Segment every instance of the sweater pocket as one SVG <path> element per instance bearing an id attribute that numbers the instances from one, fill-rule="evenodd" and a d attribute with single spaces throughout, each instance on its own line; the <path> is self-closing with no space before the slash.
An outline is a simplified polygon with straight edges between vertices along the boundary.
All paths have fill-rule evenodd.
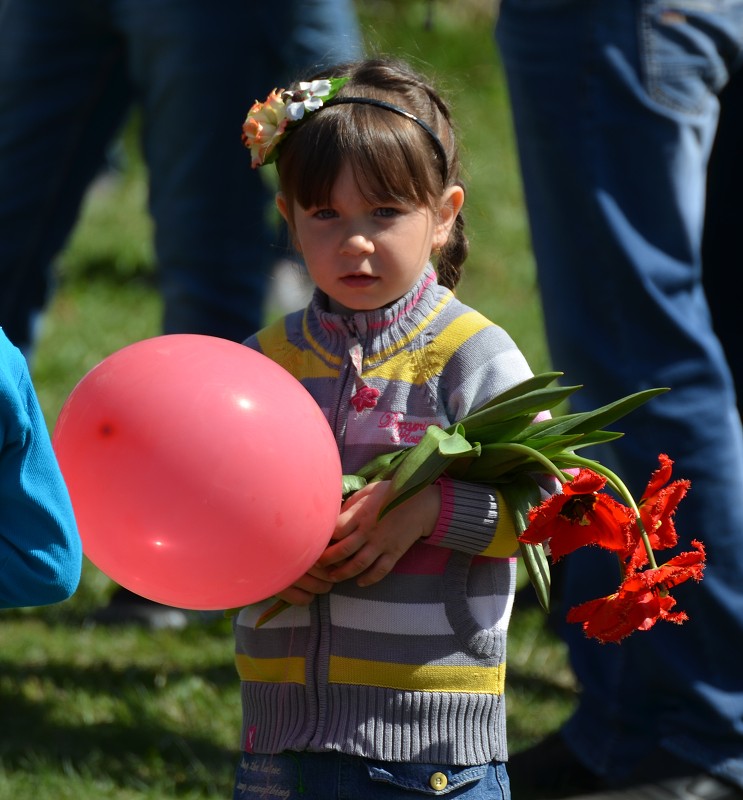
<path id="1" fill-rule="evenodd" d="M 377 784 L 384 783 L 401 790 L 400 797 L 407 793 L 426 796 L 444 796 L 455 791 L 458 797 L 495 797 L 493 793 L 481 794 L 477 791 L 471 796 L 468 791 L 462 796 L 461 791 L 469 785 L 475 790 L 477 783 L 482 781 L 495 766 L 487 764 L 467 767 L 454 767 L 446 765 L 432 764 L 365 761 L 370 780 Z"/>
<path id="2" fill-rule="evenodd" d="M 510 559 L 489 559 L 454 552 L 448 562 L 443 580 L 444 602 L 447 618 L 455 636 L 465 651 L 473 657 L 498 663 L 505 657 L 505 641 L 515 588 L 515 562 Z"/>

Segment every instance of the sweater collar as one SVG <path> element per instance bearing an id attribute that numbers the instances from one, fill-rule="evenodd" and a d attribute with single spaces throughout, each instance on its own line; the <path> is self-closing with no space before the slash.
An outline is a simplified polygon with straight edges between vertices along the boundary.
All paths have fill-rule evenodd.
<path id="1" fill-rule="evenodd" d="M 367 353 L 389 346 L 390 343 L 408 336 L 410 332 L 422 326 L 441 301 L 442 292 L 448 292 L 438 285 L 434 266 L 429 263 L 419 279 L 409 292 L 390 305 L 369 311 L 360 311 L 346 316 L 329 311 L 328 295 L 316 288 L 306 312 L 306 323 L 313 336 L 321 346 L 334 352 L 350 338 L 363 339 Z"/>

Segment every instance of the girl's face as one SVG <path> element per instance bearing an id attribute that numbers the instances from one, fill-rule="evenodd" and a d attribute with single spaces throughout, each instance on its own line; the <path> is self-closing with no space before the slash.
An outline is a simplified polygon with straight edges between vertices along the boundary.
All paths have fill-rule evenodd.
<path id="1" fill-rule="evenodd" d="M 330 204 L 326 207 L 303 208 L 294 201 L 292 226 L 295 243 L 302 255 L 312 281 L 331 298 L 331 310 L 343 313 L 381 308 L 397 300 L 410 290 L 420 277 L 433 251 L 445 245 L 464 198 L 461 187 L 449 187 L 442 197 L 440 209 L 436 212 L 424 206 L 404 205 L 394 202 L 382 205 L 369 203 L 360 192 L 350 167 L 344 165 L 331 192 Z M 277 195 L 277 207 L 287 220 L 291 220 L 283 194 Z"/>

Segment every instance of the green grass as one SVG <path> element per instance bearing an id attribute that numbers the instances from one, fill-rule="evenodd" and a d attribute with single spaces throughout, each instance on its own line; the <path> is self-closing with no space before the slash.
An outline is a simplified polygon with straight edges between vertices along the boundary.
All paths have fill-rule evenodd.
<path id="1" fill-rule="evenodd" d="M 88 627 L 86 616 L 105 602 L 113 584 L 88 562 L 78 594 L 68 602 L 42 609 L 5 611 L 0 637 L 0 800 L 226 798 L 230 796 L 240 717 L 237 677 L 232 662 L 232 641 L 228 622 L 204 620 L 180 633 Z M 428 3 L 423 0 L 369 0 L 359 6 L 370 49 L 406 57 L 437 80 L 452 101 L 467 169 L 467 217 L 472 249 L 459 295 L 510 331 L 537 372 L 549 367 L 503 77 L 491 37 L 491 0 Z M 159 333 L 161 307 L 154 281 L 152 226 L 146 214 L 146 176 L 136 146 L 136 119 L 126 134 L 126 171 L 117 184 L 101 187 L 89 197 L 80 222 L 58 265 L 59 287 L 48 310 L 33 375 L 51 429 L 69 392 L 91 367 L 122 346 Z M 575 691 L 563 646 L 546 629 L 542 612 L 516 608 L 509 641 L 508 699 L 510 747 L 518 750 L 559 726 L 575 704 Z M 433 8 L 433 28 L 425 28 L 428 9 Z"/>

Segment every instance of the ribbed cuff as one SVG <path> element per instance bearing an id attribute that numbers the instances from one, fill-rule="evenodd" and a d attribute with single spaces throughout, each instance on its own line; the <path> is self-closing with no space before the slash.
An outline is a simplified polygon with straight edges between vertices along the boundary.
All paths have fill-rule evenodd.
<path id="1" fill-rule="evenodd" d="M 498 520 L 498 506 L 495 492 L 486 486 L 454 480 L 446 476 L 442 476 L 436 482 L 441 492 L 441 509 L 436 527 L 430 536 L 426 539 L 427 543 L 477 555 L 486 550 L 492 541 Z"/>

